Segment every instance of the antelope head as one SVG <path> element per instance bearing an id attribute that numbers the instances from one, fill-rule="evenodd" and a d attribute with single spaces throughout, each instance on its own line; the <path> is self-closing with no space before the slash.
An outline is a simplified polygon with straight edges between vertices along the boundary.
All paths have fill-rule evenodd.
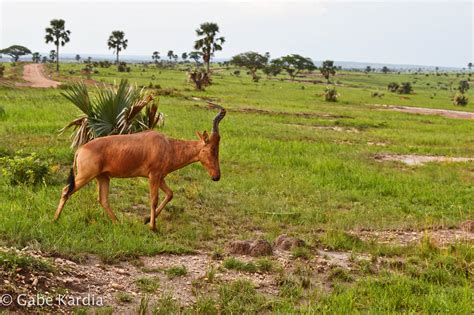
<path id="1" fill-rule="evenodd" d="M 213 181 L 219 181 L 221 175 L 220 171 L 219 158 L 219 146 L 220 138 L 219 131 L 218 127 L 220 122 L 224 117 L 227 111 L 219 105 L 210 103 L 214 108 L 218 108 L 219 112 L 216 116 L 213 121 L 213 125 L 211 135 L 208 135 L 207 130 L 202 133 L 196 132 L 199 138 L 201 139 L 203 146 L 199 153 L 199 160 L 203 166 L 207 169 L 209 175 Z"/>

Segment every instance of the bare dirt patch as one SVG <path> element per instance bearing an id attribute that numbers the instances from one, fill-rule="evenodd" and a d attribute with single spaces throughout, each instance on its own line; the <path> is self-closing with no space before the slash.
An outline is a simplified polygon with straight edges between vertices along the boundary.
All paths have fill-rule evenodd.
<path id="1" fill-rule="evenodd" d="M 55 272 L 40 272 L 32 271 L 25 273 L 21 270 L 17 270 L 17 276 L 10 278 L 0 277 L 0 293 L 15 295 L 23 291 L 30 295 L 40 293 L 50 297 L 60 293 L 78 297 L 90 295 L 103 298 L 103 304 L 113 306 L 114 313 L 123 314 L 135 314 L 143 296 L 148 296 L 150 308 L 164 294 L 169 294 L 182 306 L 191 306 L 201 294 L 215 295 L 219 286 L 237 279 L 246 279 L 252 282 L 258 291 L 266 295 L 278 295 L 282 278 L 303 274 L 313 287 L 319 287 L 324 290 L 331 290 L 334 271 L 338 268 L 356 277 L 360 274 L 360 261 L 373 259 L 371 254 L 346 251 L 333 251 L 325 248 L 305 247 L 310 255 L 305 258 L 296 258 L 294 252 L 290 251 L 295 247 L 304 246 L 304 241 L 281 234 L 275 241 L 272 255 L 265 258 L 271 260 L 275 266 L 273 270 L 252 272 L 232 270 L 224 268 L 223 259 L 231 257 L 247 263 L 257 263 L 260 258 L 247 255 L 235 255 L 216 258 L 212 253 L 199 251 L 193 254 L 181 255 L 164 254 L 152 256 L 143 256 L 131 261 L 123 261 L 113 265 L 102 263 L 96 256 L 88 255 L 84 261 L 76 262 L 27 248 L 15 251 L 23 255 L 46 260 L 54 267 Z M 464 229 L 439 229 L 422 231 L 371 231 L 365 230 L 348 232 L 363 240 L 403 246 L 419 242 L 426 236 L 442 246 L 462 242 L 474 242 L 474 233 Z M 44 308 L 41 311 L 59 313 L 73 313 L 74 307 Z M 139 279 L 146 279 L 156 284 L 152 291 L 144 291 L 139 284 Z M 171 277 L 166 271 L 173 267 L 182 267 L 187 271 L 183 274 Z M 22 311 L 21 307 L 12 305 L 8 310 L 13 311 Z M 13 250 L 0 247 L 0 251 L 9 251 Z M 127 301 L 118 296 L 128 296 Z M 3 267 L 0 263 L 0 276 Z M 380 262 L 373 266 L 378 268 Z"/>
<path id="2" fill-rule="evenodd" d="M 416 231 L 358 231 L 350 232 L 365 241 L 372 241 L 383 244 L 408 245 L 420 242 L 424 237 L 428 237 L 441 246 L 463 242 L 470 242 L 474 241 L 474 233 L 464 229 L 440 229 L 436 230 Z"/>
<path id="3" fill-rule="evenodd" d="M 25 86 L 37 88 L 48 88 L 52 87 L 54 88 L 58 87 L 61 83 L 56 81 L 51 80 L 46 77 L 44 71 L 42 64 L 28 64 L 24 66 L 23 75 L 23 79 L 28 82 L 24 83 L 17 83 L 17 86 Z"/>
<path id="4" fill-rule="evenodd" d="M 460 157 L 433 156 L 413 155 L 408 155 L 386 154 L 379 154 L 375 156 L 375 160 L 382 161 L 396 161 L 404 163 L 408 165 L 422 165 L 426 163 L 435 162 L 451 163 L 464 162 L 469 162 L 474 161 L 474 158 Z"/>
<path id="5" fill-rule="evenodd" d="M 463 119 L 474 119 L 474 112 L 468 112 L 452 110 L 440 109 L 413 107 L 394 105 L 372 104 L 367 104 L 373 106 L 382 107 L 383 109 L 387 109 L 401 112 L 417 114 L 428 115 L 436 115 L 450 118 Z"/>

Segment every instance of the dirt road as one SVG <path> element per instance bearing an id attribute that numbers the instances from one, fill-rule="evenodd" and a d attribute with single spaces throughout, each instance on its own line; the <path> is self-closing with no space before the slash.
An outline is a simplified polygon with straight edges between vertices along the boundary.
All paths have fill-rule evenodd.
<path id="1" fill-rule="evenodd" d="M 371 104 L 367 104 L 370 105 L 377 106 L 396 111 L 410 113 L 426 115 L 437 115 L 446 117 L 450 118 L 465 119 L 474 119 L 474 113 L 472 112 L 459 111 L 455 110 L 438 109 L 428 108 L 413 107 L 405 106 L 391 105 Z"/>
<path id="2" fill-rule="evenodd" d="M 24 66 L 23 79 L 28 82 L 24 83 L 16 84 L 19 86 L 25 86 L 39 88 L 48 88 L 53 87 L 53 88 L 57 87 L 62 83 L 55 81 L 51 80 L 46 77 L 44 73 L 43 66 L 42 64 L 28 64 Z"/>

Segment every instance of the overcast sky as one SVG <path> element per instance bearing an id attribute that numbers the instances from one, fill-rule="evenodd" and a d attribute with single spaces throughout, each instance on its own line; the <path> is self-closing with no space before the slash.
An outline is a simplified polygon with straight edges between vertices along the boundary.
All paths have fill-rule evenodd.
<path id="1" fill-rule="evenodd" d="M 65 19 L 67 29 L 71 30 L 71 41 L 59 52 L 86 54 L 113 54 L 105 45 L 111 30 L 123 30 L 129 40 L 129 48 L 123 53 L 129 55 L 149 55 L 157 49 L 163 56 L 170 49 L 179 54 L 191 50 L 196 36 L 194 31 L 199 24 L 206 21 L 217 22 L 226 41 L 223 51 L 215 56 L 222 58 L 246 51 L 269 52 L 275 57 L 290 53 L 298 53 L 316 60 L 331 59 L 341 61 L 352 61 L 464 67 L 474 59 L 473 18 L 474 14 L 473 1 L 359 1 L 355 0 L 339 1 L 221 1 L 217 2 L 191 1 L 61 1 L 53 2 L 0 0 L 0 47 L 18 44 L 26 46 L 33 51 L 48 52 L 53 46 L 44 44 L 44 29 L 54 17 Z"/>

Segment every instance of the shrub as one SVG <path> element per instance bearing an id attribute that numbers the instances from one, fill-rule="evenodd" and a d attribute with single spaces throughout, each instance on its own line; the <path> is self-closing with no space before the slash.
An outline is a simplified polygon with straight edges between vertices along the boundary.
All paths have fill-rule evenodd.
<path id="1" fill-rule="evenodd" d="M 399 84 L 395 82 L 390 82 L 392 83 L 389 83 L 387 87 L 390 92 L 396 92 L 398 90 L 399 86 Z"/>
<path id="2" fill-rule="evenodd" d="M 202 70 L 196 69 L 188 72 L 188 78 L 194 85 L 197 90 L 204 90 L 204 87 L 211 85 L 211 80 L 209 74 Z"/>
<path id="3" fill-rule="evenodd" d="M 34 153 L 24 156 L 20 150 L 14 157 L 6 157 L 0 158 L 0 162 L 4 163 L 5 167 L 2 168 L 2 172 L 5 177 L 9 178 L 10 184 L 15 185 L 23 184 L 30 185 L 36 185 L 45 182 L 50 170 L 48 163 L 42 160 Z"/>
<path id="4" fill-rule="evenodd" d="M 413 90 L 413 89 L 410 82 L 402 82 L 398 88 L 397 91 L 397 93 L 402 94 L 410 94 Z"/>
<path id="5" fill-rule="evenodd" d="M 118 66 L 118 72 L 130 72 L 131 70 L 131 68 L 124 62 L 120 62 Z"/>
<path id="6" fill-rule="evenodd" d="M 0 65 L 0 78 L 4 76 L 5 68 L 5 66 L 4 65 Z"/>
<path id="7" fill-rule="evenodd" d="M 240 70 L 236 70 L 232 73 L 236 76 L 240 76 Z"/>
<path id="8" fill-rule="evenodd" d="M 324 92 L 324 96 L 326 101 L 331 102 L 336 102 L 339 95 L 336 90 L 335 87 L 326 87 L 325 91 Z"/>
<path id="9" fill-rule="evenodd" d="M 461 80 L 459 83 L 458 87 L 458 91 L 463 94 L 469 90 L 470 86 L 468 81 L 466 80 Z"/>
<path id="10" fill-rule="evenodd" d="M 461 93 L 457 93 L 453 98 L 453 104 L 459 106 L 466 106 L 468 103 L 468 97 Z"/>

